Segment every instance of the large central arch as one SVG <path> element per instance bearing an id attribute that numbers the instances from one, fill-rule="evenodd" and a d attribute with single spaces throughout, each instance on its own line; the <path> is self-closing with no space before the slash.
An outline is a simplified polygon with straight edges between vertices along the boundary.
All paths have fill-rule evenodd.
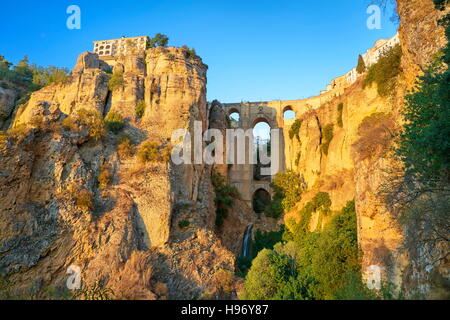
<path id="1" fill-rule="evenodd" d="M 284 149 L 284 136 L 282 132 L 283 124 L 280 120 L 283 116 L 278 109 L 267 105 L 255 103 L 237 103 L 235 104 L 223 104 L 224 112 L 228 116 L 234 113 L 239 113 L 239 129 L 248 130 L 253 130 L 256 125 L 260 123 L 266 123 L 272 129 L 281 129 L 279 149 L 277 153 L 280 155 L 280 162 L 282 166 L 279 171 L 284 171 L 285 162 Z M 238 189 L 243 199 L 248 203 L 250 207 L 253 207 L 253 198 L 256 191 L 261 189 L 266 191 L 272 196 L 270 184 L 274 177 L 269 176 L 261 181 L 255 180 L 254 165 L 249 163 L 229 166 L 228 176 L 229 183 Z M 254 147 L 253 145 L 248 147 Z"/>

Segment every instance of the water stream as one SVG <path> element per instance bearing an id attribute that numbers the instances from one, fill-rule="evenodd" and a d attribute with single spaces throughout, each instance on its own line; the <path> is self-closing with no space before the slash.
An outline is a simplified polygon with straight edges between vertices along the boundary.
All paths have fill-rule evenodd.
<path id="1" fill-rule="evenodd" d="M 243 241 L 242 252 L 242 256 L 245 257 L 249 257 L 250 253 L 250 246 L 253 228 L 253 225 L 249 225 L 246 230 L 245 233 Z"/>

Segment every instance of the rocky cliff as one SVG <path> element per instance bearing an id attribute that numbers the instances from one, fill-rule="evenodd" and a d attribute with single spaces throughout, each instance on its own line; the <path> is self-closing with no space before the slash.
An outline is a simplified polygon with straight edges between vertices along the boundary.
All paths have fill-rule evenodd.
<path id="1" fill-rule="evenodd" d="M 308 190 L 295 210 L 287 214 L 286 220 L 292 218 L 298 219 L 297 211 L 320 191 L 327 192 L 332 200 L 332 210 L 339 210 L 348 201 L 355 199 L 358 219 L 358 238 L 362 253 L 362 272 L 367 272 L 369 266 L 375 265 L 381 267 L 384 277 L 409 294 L 417 294 L 417 288 L 425 292 L 423 284 L 411 283 L 410 274 L 414 273 L 425 282 L 430 280 L 425 271 L 426 262 L 415 264 L 403 246 L 403 228 L 389 211 L 381 198 L 380 193 L 392 170 L 399 165 L 390 158 L 390 149 L 392 145 L 392 135 L 401 125 L 402 120 L 399 114 L 403 104 L 403 97 L 413 86 L 417 77 L 446 42 L 443 29 L 437 23 L 444 13 L 436 10 L 432 0 L 399 1 L 397 6 L 401 21 L 399 32 L 402 52 L 401 70 L 397 80 L 397 88 L 391 97 L 387 98 L 378 94 L 376 85 L 365 87 L 361 78 L 338 97 L 301 116 L 301 127 L 298 138 L 287 139 L 288 149 L 293 150 L 287 163 L 297 162 L 294 169 L 303 175 L 308 185 Z M 310 229 L 320 229 L 328 219 L 316 213 L 311 220 Z M 327 141 L 325 127 L 332 127 L 331 140 Z M 329 142 L 326 153 L 323 146 Z"/>
<path id="2" fill-rule="evenodd" d="M 7 136 L 2 136 L 0 148 L 0 264 L 1 276 L 8 277 L 18 294 L 31 294 L 42 297 L 47 288 L 56 288 L 61 291 L 65 288 L 68 268 L 72 265 L 80 268 L 84 286 L 88 288 L 99 281 L 106 288 L 111 288 L 119 297 L 137 299 L 194 298 L 210 290 L 216 273 L 221 270 L 234 270 L 234 255 L 224 247 L 213 231 L 215 216 L 214 195 L 210 177 L 212 168 L 201 165 L 173 166 L 163 161 L 143 163 L 136 156 L 119 154 L 117 146 L 123 136 L 131 136 L 130 149 L 135 149 L 149 141 L 158 146 L 169 146 L 173 129 L 185 129 L 193 131 L 193 121 L 207 122 L 206 93 L 206 67 L 197 56 L 188 56 L 182 48 L 153 48 L 142 54 L 135 54 L 119 58 L 113 70 L 94 54 L 85 53 L 80 56 L 66 83 L 47 87 L 32 94 L 28 102 L 20 107 L 16 114 L 13 127 Z M 111 112 L 121 113 L 125 125 L 119 137 L 110 132 L 92 139 L 92 133 L 99 124 L 94 116 L 106 117 Z M 136 115 L 135 107 L 141 101 L 145 101 L 145 111 L 141 118 Z M 112 89 L 108 84 L 115 74 L 119 74 L 122 81 Z M 101 185 L 100 177 L 107 169 L 109 181 L 107 186 Z M 188 221 L 188 226 L 181 227 L 180 221 Z M 79 120 L 67 125 L 73 117 Z M 82 114 L 88 119 L 80 120 Z"/>

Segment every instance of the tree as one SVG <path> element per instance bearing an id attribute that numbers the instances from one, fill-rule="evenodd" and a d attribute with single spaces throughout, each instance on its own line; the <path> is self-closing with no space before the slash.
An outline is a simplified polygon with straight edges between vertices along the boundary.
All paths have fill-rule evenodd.
<path id="1" fill-rule="evenodd" d="M 358 58 L 357 72 L 360 74 L 364 73 L 366 69 L 366 66 L 363 58 L 360 54 Z"/>
<path id="2" fill-rule="evenodd" d="M 432 265 L 441 260 L 445 260 L 450 254 L 447 250 L 441 250 L 449 245 L 450 237 L 450 220 L 448 214 L 450 210 L 450 88 L 450 72 L 449 68 L 450 60 L 450 46 L 449 41 L 446 46 L 425 71 L 424 75 L 418 78 L 418 82 L 414 91 L 405 97 L 406 103 L 402 113 L 404 120 L 403 130 L 399 136 L 398 145 L 395 152 L 403 167 L 389 173 L 386 184 L 382 186 L 381 191 L 390 210 L 396 216 L 406 229 L 406 247 L 412 255 L 416 254 L 421 261 L 427 261 Z M 440 21 L 446 29 L 447 40 L 450 40 L 450 14 Z M 442 10 L 446 1 L 435 1 L 436 6 Z M 421 243 L 421 251 L 417 247 L 417 243 Z"/>
<path id="3" fill-rule="evenodd" d="M 165 35 L 160 33 L 157 33 L 154 37 L 150 39 L 149 43 L 149 47 L 152 48 L 158 46 L 162 47 L 166 47 L 167 46 L 169 42 L 169 38 Z"/>

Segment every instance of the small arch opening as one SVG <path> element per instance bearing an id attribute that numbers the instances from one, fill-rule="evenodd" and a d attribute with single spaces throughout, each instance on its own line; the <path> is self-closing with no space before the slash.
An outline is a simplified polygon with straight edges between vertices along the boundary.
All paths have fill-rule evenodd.
<path id="1" fill-rule="evenodd" d="M 270 159 L 268 160 L 265 158 L 271 156 L 271 127 L 266 119 L 262 118 L 256 120 L 253 131 L 254 140 L 253 142 L 254 146 L 254 150 L 256 157 L 256 164 L 253 166 L 254 168 L 253 172 L 254 180 L 259 181 L 270 181 L 271 177 L 270 175 L 262 175 L 262 168 L 269 168 L 271 164 Z"/>
<path id="2" fill-rule="evenodd" d="M 253 204 L 253 208 L 254 212 L 258 214 L 258 215 L 264 213 L 266 210 L 270 205 L 272 200 L 271 199 L 270 193 L 264 189 L 261 188 L 256 191 L 253 196 L 252 202 Z"/>
<path id="3" fill-rule="evenodd" d="M 240 114 L 237 110 L 233 109 L 234 110 L 231 110 L 228 116 L 228 120 L 231 128 L 239 128 L 240 124 Z"/>
<path id="4" fill-rule="evenodd" d="M 293 106 L 288 106 L 283 109 L 283 119 L 296 119 L 296 114 L 292 107 Z"/>

